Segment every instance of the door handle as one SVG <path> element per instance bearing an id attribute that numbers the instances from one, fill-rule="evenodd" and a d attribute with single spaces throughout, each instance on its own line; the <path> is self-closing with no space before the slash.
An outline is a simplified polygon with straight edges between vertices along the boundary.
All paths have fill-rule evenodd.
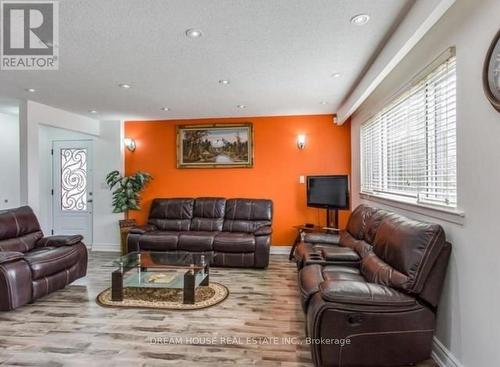
<path id="1" fill-rule="evenodd" d="M 86 202 L 90 203 L 93 203 L 93 200 L 91 199 Z"/>

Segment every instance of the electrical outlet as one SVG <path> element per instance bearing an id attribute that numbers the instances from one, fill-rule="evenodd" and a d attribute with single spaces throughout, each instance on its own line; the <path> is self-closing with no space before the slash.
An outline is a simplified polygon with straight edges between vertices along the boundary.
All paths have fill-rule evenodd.
<path id="1" fill-rule="evenodd" d="M 299 182 L 300 184 L 304 184 L 305 182 L 305 176 L 301 175 L 300 177 L 299 175 Z"/>

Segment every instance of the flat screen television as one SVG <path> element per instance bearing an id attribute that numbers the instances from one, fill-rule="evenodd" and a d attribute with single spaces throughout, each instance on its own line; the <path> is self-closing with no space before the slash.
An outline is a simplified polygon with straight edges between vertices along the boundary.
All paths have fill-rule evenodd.
<path id="1" fill-rule="evenodd" d="M 331 209 L 349 209 L 349 181 L 347 175 L 331 175 L 327 176 L 307 176 L 307 205 L 311 207 Z"/>

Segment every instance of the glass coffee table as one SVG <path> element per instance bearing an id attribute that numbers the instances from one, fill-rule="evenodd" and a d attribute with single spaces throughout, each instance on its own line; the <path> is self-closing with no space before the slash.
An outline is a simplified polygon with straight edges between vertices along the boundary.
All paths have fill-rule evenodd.
<path id="1" fill-rule="evenodd" d="M 123 289 L 128 287 L 137 288 L 158 288 L 179 289 L 183 289 L 183 303 L 188 304 L 195 304 L 195 289 L 199 286 L 209 286 L 209 264 L 212 259 L 212 255 L 204 254 L 184 254 L 142 251 L 140 252 L 132 252 L 118 258 L 105 266 L 116 268 L 112 273 L 111 297 L 113 301 L 123 301 L 124 294 Z"/>

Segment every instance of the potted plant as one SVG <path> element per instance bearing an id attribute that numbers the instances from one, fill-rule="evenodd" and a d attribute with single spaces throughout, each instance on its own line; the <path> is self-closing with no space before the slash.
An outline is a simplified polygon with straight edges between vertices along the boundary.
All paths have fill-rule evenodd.
<path id="1" fill-rule="evenodd" d="M 140 193 L 144 188 L 148 182 L 152 180 L 152 176 L 148 173 L 139 171 L 130 176 L 122 176 L 119 171 L 116 170 L 109 173 L 106 177 L 106 183 L 111 190 L 115 189 L 112 194 L 113 198 L 112 204 L 113 208 L 113 213 L 125 213 L 125 220 L 119 220 L 121 239 L 121 247 L 122 255 L 125 251 L 127 234 L 130 228 L 136 225 L 136 221 L 133 219 L 129 219 L 129 210 L 140 210 Z"/>

